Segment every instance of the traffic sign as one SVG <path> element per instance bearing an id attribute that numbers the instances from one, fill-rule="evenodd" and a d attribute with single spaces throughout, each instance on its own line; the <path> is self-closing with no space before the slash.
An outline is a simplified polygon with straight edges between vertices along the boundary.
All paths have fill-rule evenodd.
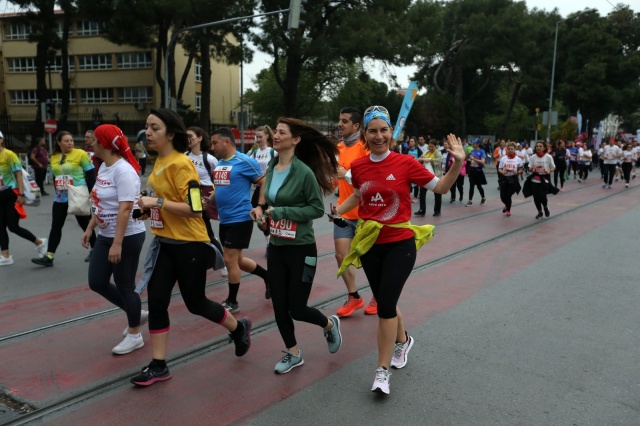
<path id="1" fill-rule="evenodd" d="M 49 119 L 45 121 L 44 126 L 44 131 L 48 133 L 55 133 L 57 129 L 57 123 L 56 121 L 52 119 Z"/>

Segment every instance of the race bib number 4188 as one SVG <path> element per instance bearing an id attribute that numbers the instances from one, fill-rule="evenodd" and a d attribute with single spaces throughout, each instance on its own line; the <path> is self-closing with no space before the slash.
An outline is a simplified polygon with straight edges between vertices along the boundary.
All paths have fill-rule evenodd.
<path id="1" fill-rule="evenodd" d="M 215 186 L 230 186 L 231 171 L 233 166 L 218 166 L 214 169 L 213 176 L 213 182 Z"/>

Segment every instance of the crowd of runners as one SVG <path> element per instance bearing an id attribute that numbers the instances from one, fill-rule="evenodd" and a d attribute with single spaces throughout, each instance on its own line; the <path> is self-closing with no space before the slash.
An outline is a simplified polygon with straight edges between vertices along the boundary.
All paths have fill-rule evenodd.
<path id="1" fill-rule="evenodd" d="M 503 215 L 510 218 L 514 196 L 521 194 L 534 200 L 536 219 L 550 216 L 546 195 L 561 192 L 568 178 L 587 183 L 591 170 L 599 167 L 603 190 L 621 181 L 628 189 L 640 163 L 640 147 L 636 142 L 624 144 L 612 138 L 595 150 L 584 141 L 519 143 L 501 139 L 493 149 L 485 139 L 464 141 L 451 134 L 441 141 L 422 136 L 408 137 L 406 143 L 394 142 L 390 113 L 382 106 L 371 106 L 363 112 L 351 107 L 341 109 L 337 126 L 339 142 L 299 119 L 281 117 L 274 128 L 264 125 L 256 130 L 256 146 L 246 154 L 239 151 L 231 129 L 218 127 L 211 135 L 199 127 L 186 128 L 180 116 L 168 109 L 152 110 L 134 148 L 116 125 L 102 125 L 85 134 L 85 149 L 76 149 L 72 133 L 59 132 L 51 158 L 38 139 L 29 155 L 42 195 L 46 196 L 43 170 L 51 169 L 54 186 L 50 236 L 38 238 L 19 224 L 26 199 L 22 165 L 17 155 L 4 147 L 0 132 L 0 267 L 13 264 L 7 230 L 33 243 L 38 254 L 32 261 L 41 267 L 52 267 L 67 215 L 72 213 L 84 232 L 80 242 L 88 251 L 88 287 L 125 312 L 127 324 L 121 341 L 111 351 L 120 356 L 145 347 L 140 328 L 148 323 L 151 361 L 130 382 L 143 387 L 172 378 L 166 360 L 170 328 L 169 305 L 176 281 L 188 310 L 226 328 L 235 346 L 235 356 L 244 356 L 251 347 L 251 321 L 247 316 L 237 319 L 242 271 L 261 277 L 286 351 L 273 368 L 280 375 L 305 364 L 296 338 L 294 320 L 319 326 L 332 355 L 343 345 L 340 319 L 360 311 L 378 318 L 377 344 L 378 358 L 371 390 L 389 395 L 391 370 L 405 367 L 415 340 L 404 327 L 398 303 L 404 285 L 415 264 L 417 251 L 433 237 L 433 225 L 412 225 L 411 216 L 426 216 L 428 193 L 433 192 L 433 216 L 443 215 L 442 194 L 450 194 L 449 203 L 473 207 L 476 189 L 480 197 L 479 206 L 486 205 L 487 168 L 494 164 Z M 308 305 L 316 270 L 317 252 L 313 221 L 326 215 L 332 221 L 337 273 L 346 287 L 345 303 L 329 316 Z M 205 296 L 206 273 L 209 268 L 221 271 L 228 281 L 228 296 L 218 303 Z M 267 269 L 244 255 L 255 227 L 265 234 Z M 367 304 L 358 290 L 355 269 L 362 267 L 373 295 Z M 135 280 L 148 226 L 152 236 L 141 279 Z M 141 187 L 148 155 L 145 144 L 158 154 L 145 187 Z M 325 212 L 323 198 L 338 191 L 338 203 Z M 142 309 L 141 295 L 147 290 L 148 310 Z M 78 211 L 84 193 L 90 209 Z M 217 237 L 210 221 L 220 221 Z"/>

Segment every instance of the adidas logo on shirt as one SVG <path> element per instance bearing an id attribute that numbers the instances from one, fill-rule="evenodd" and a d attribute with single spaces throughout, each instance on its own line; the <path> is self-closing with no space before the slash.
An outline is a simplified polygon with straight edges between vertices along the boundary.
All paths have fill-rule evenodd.
<path id="1" fill-rule="evenodd" d="M 389 174 L 391 175 L 387 176 L 386 180 L 396 180 L 396 178 L 392 175 L 394 174 Z"/>

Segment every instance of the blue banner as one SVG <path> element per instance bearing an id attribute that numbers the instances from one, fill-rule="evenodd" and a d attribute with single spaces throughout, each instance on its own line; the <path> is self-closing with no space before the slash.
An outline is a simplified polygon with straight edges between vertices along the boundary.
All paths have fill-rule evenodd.
<path id="1" fill-rule="evenodd" d="M 400 135 L 413 104 L 416 97 L 418 93 L 419 89 L 417 82 L 411 82 L 406 90 L 406 92 L 394 131 L 392 135 L 393 139 L 397 141 Z"/>

